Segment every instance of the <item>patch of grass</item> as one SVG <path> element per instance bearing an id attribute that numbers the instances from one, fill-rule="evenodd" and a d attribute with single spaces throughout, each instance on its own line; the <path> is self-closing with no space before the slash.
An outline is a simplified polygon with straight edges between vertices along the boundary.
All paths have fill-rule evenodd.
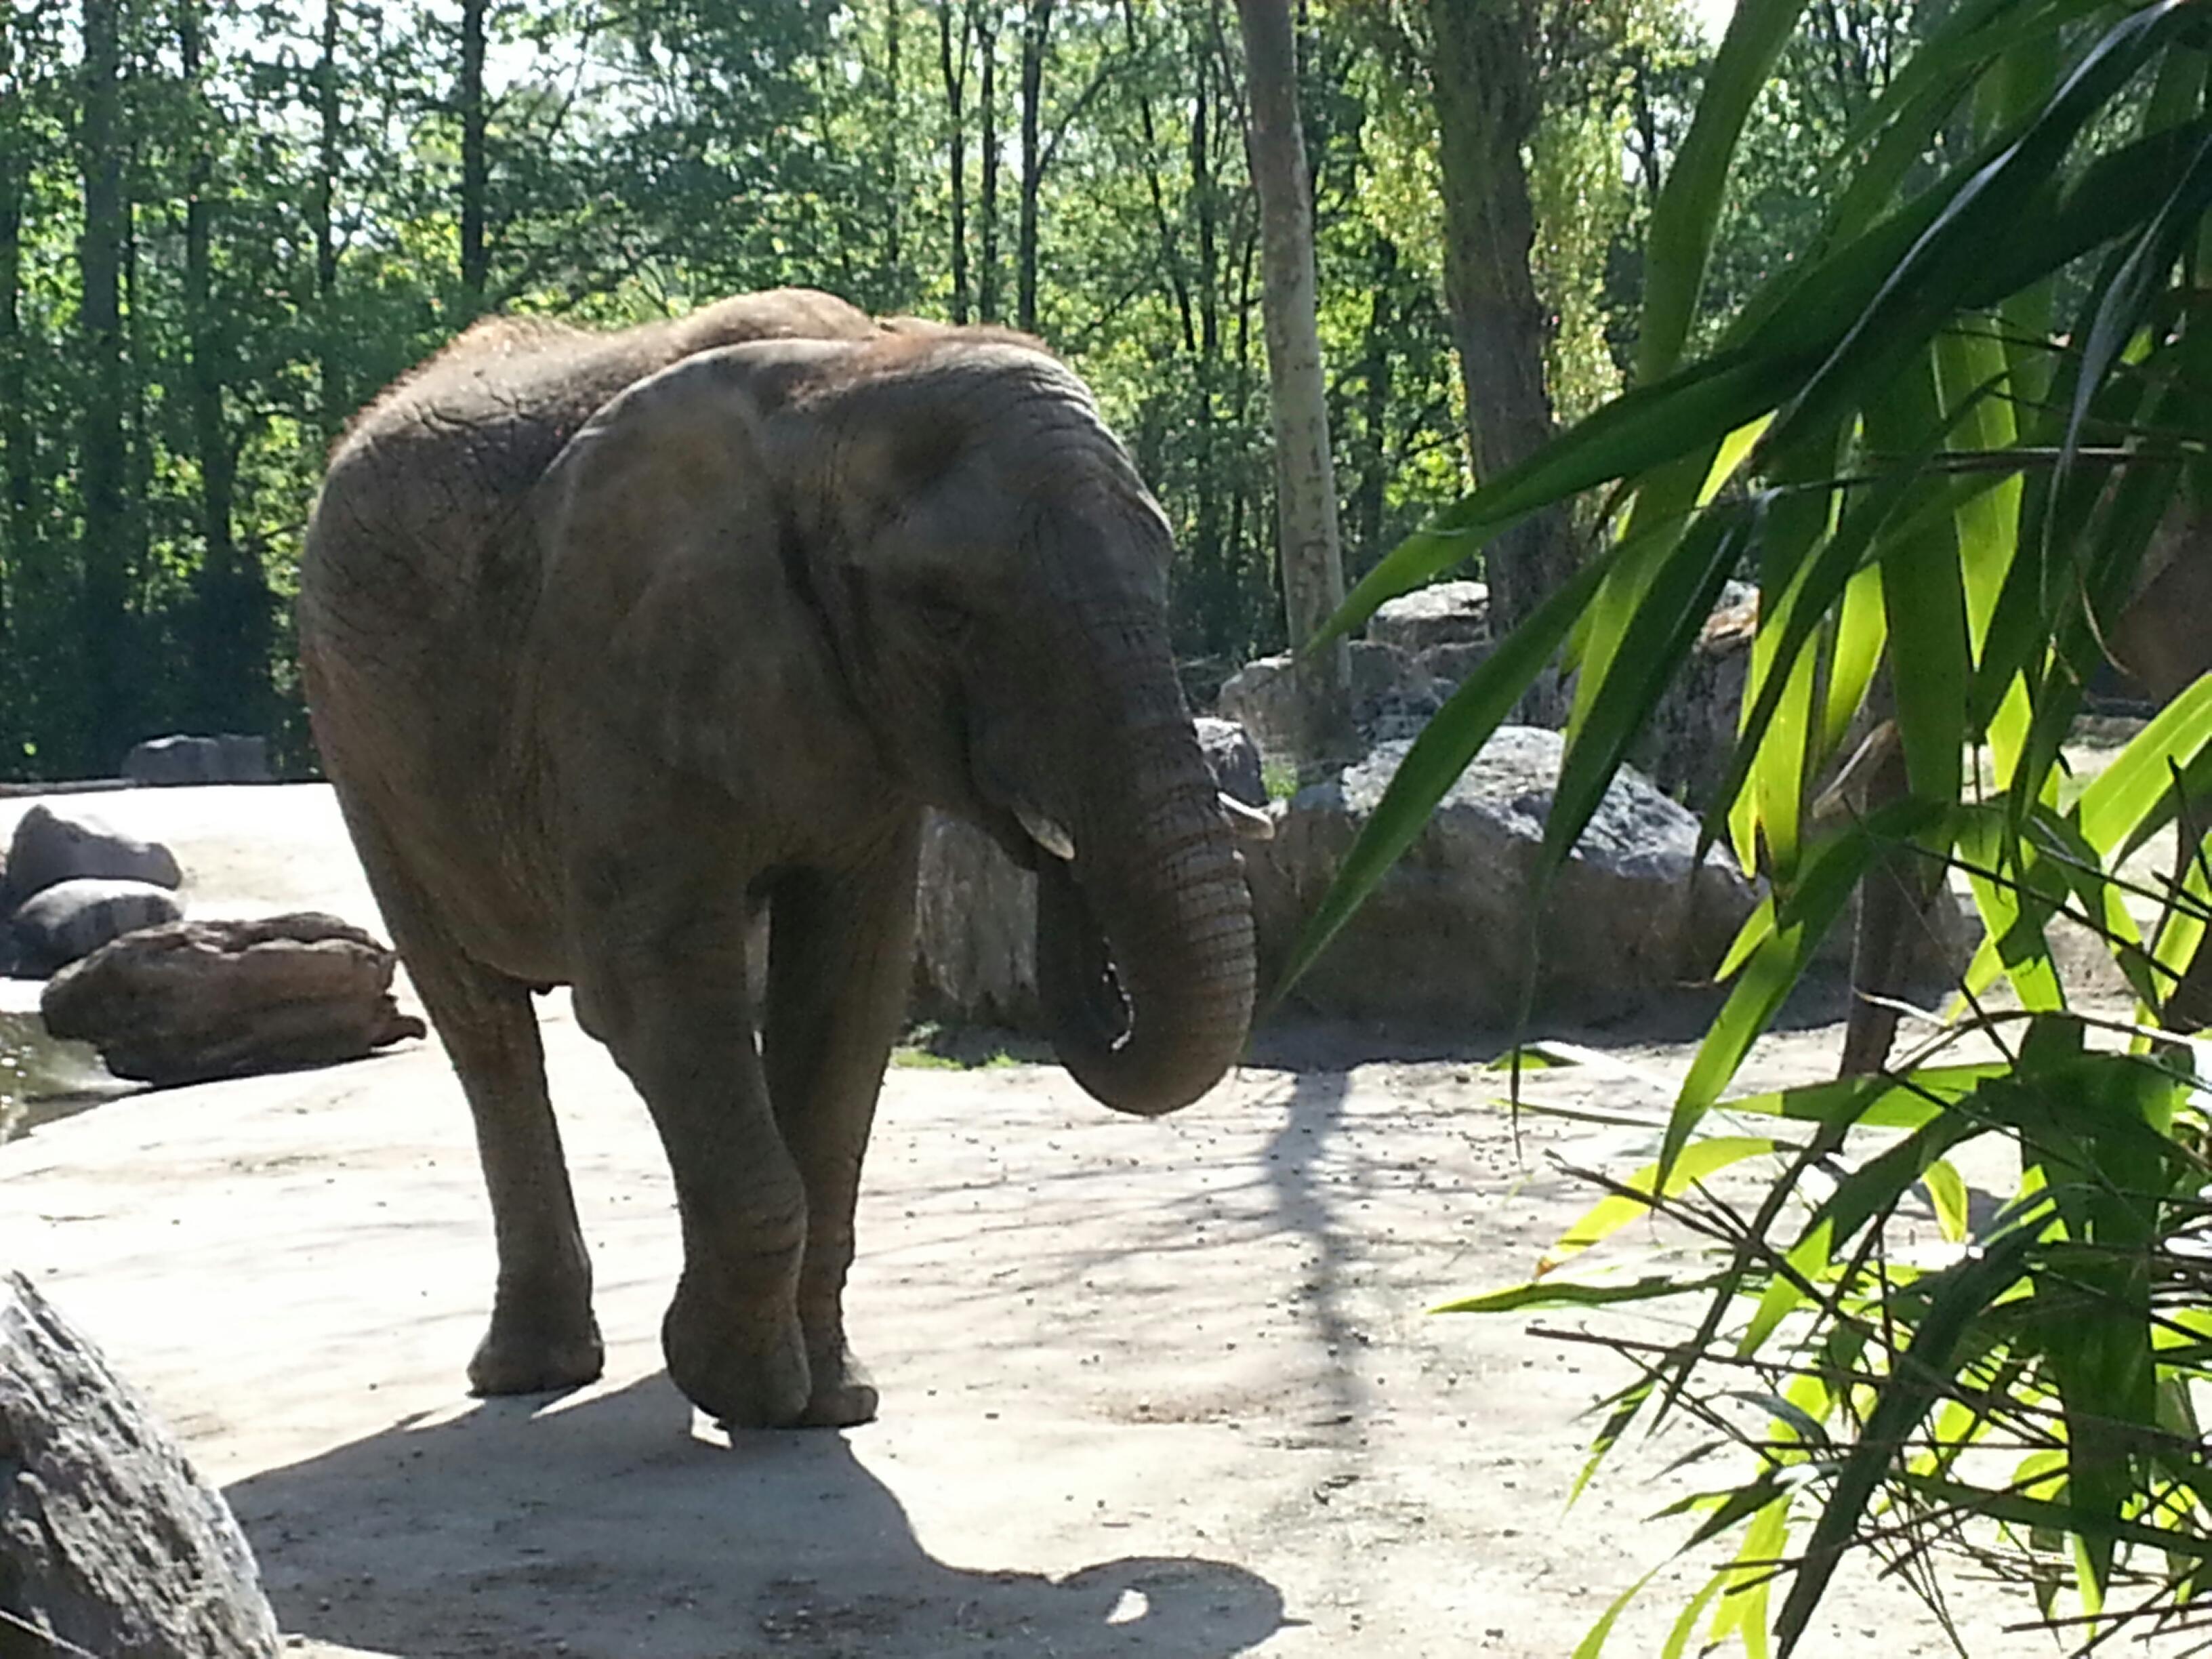
<path id="1" fill-rule="evenodd" d="M 1280 760 L 1264 761 L 1261 770 L 1263 786 L 1269 800 L 1286 800 L 1297 794 L 1299 786 L 1297 769 L 1292 763 Z"/>
<path id="2" fill-rule="evenodd" d="M 1050 1058 L 1042 1047 L 1014 1033 L 985 1026 L 966 1027 L 926 1020 L 910 1027 L 892 1053 L 890 1064 L 895 1068 L 959 1071 L 1005 1068 Z"/>

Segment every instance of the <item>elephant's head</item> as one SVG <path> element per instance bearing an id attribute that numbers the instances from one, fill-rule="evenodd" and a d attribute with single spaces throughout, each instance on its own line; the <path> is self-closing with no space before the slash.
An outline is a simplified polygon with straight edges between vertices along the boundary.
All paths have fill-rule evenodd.
<path id="1" fill-rule="evenodd" d="M 776 529 L 775 564 L 797 599 L 789 615 L 817 637 L 889 767 L 911 794 L 979 823 L 1038 877 L 1038 972 L 1060 1054 L 1079 1083 L 1109 1106 L 1147 1115 L 1178 1109 L 1209 1089 L 1241 1052 L 1251 1012 L 1255 966 L 1249 895 L 1212 777 L 1200 751 L 1172 665 L 1165 608 L 1171 539 L 1164 518 L 1078 379 L 1035 344 L 1009 336 L 918 330 L 856 341 L 738 345 L 690 360 L 619 399 L 659 397 L 691 450 L 748 472 L 744 503 L 716 515 L 729 534 Z M 701 449 L 701 422 L 717 434 Z"/>

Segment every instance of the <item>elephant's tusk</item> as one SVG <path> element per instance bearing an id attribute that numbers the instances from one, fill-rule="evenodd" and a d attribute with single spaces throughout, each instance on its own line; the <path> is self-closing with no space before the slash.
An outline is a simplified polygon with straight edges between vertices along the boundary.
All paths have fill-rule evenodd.
<path id="1" fill-rule="evenodd" d="M 1275 824 L 1269 814 L 1224 792 L 1218 794 L 1218 805 L 1232 832 L 1238 839 L 1265 842 L 1274 838 Z"/>
<path id="2" fill-rule="evenodd" d="M 1047 853 L 1065 862 L 1073 862 L 1077 849 L 1072 836 L 1064 826 L 1031 807 L 1023 805 L 1015 806 L 1015 813 L 1024 830 Z"/>

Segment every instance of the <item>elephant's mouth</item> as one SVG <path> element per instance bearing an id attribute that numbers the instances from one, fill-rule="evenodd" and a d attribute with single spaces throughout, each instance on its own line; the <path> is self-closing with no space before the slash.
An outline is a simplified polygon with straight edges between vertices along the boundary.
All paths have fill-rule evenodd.
<path id="1" fill-rule="evenodd" d="M 1037 878 L 1037 966 L 1039 996 L 1053 1017 L 1062 1039 L 1085 1052 L 1101 1054 L 1115 1051 L 1127 1041 L 1133 1025 L 1131 1005 L 1113 961 L 1104 929 L 1069 865 L 1053 858 L 1032 858 Z"/>

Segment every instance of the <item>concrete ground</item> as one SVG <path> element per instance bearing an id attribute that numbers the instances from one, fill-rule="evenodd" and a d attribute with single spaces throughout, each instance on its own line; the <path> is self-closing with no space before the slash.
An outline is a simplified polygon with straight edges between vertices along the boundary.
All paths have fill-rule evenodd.
<path id="1" fill-rule="evenodd" d="M 1517 1141 L 1492 1077 L 1466 1058 L 1358 1063 L 1340 1033 L 1274 1045 L 1301 1068 L 1250 1067 L 1189 1111 L 1152 1123 L 1110 1115 L 1049 1066 L 894 1070 L 885 1088 L 866 1188 L 849 1325 L 884 1395 L 881 1421 L 851 1431 L 726 1435 L 697 1420 L 660 1371 L 656 1330 L 678 1265 L 670 1183 L 643 1109 L 557 994 L 543 1003 L 549 1061 L 595 1267 L 609 1364 L 604 1382 L 558 1400 L 470 1401 L 460 1375 L 489 1305 L 492 1253 L 465 1108 L 440 1050 L 420 1042 L 350 1066 L 112 1099 L 0 1148 L 0 1261 L 21 1267 L 151 1396 L 238 1510 L 296 1649 L 444 1659 L 927 1659 L 974 1656 L 1567 1656 L 1613 1596 L 1665 1555 L 1680 1527 L 1644 1518 L 1724 1465 L 1656 1476 L 1686 1438 L 1650 1449 L 1566 1509 L 1595 1424 L 1582 1413 L 1626 1376 L 1607 1353 L 1531 1334 L 1529 1317 L 1428 1316 L 1439 1296 L 1516 1281 L 1590 1200 L 1555 1160 L 1626 1166 L 1650 1137 L 1554 1117 L 1523 1116 Z M 326 790 L 291 787 L 127 792 L 76 804 L 176 848 L 204 915 L 313 904 L 375 921 Z M 1941 1630 L 1901 1589 L 1858 1578 L 1837 1590 L 1801 1653 L 1947 1653 Z M 1539 1082 L 1559 1102 L 1648 1114 L 1687 1063 L 1688 1046 L 1615 1034 L 1608 1062 Z M 1606 1651 L 1654 1655 L 1699 1574 L 1662 1571 Z M 2000 1626 L 2032 1610 L 1968 1587 L 1954 1611 L 1982 1655 L 2050 1650 Z M 1753 1062 L 1763 1083 L 1818 1076 L 1834 1050 L 1832 1028 L 1779 1036 Z"/>

